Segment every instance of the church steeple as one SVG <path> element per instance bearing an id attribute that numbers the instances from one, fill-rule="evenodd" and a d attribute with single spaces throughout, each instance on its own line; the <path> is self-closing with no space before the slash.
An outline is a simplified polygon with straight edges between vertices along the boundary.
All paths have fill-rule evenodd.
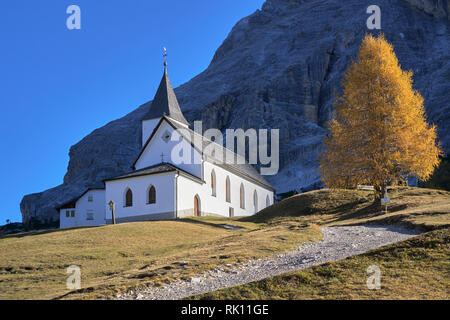
<path id="1" fill-rule="evenodd" d="M 167 71 L 167 59 L 166 61 L 167 53 L 164 47 L 164 72 L 160 84 L 149 109 L 142 119 L 142 145 L 144 145 L 161 119 L 163 117 L 167 117 L 187 127 L 190 125 L 183 115 L 168 76 Z"/>
<path id="2" fill-rule="evenodd" d="M 165 116 L 169 117 L 177 121 L 186 125 L 190 125 L 184 117 L 179 106 L 176 96 L 170 82 L 167 72 L 167 63 L 168 62 L 164 61 L 164 72 L 158 89 L 156 93 L 151 106 L 149 110 L 143 119 L 144 120 L 156 119 Z"/>

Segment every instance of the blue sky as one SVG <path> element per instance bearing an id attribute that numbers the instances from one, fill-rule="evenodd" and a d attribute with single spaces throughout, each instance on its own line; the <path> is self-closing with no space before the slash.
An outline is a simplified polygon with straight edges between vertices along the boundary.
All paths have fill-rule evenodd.
<path id="1" fill-rule="evenodd" d="M 0 226 L 7 219 L 21 221 L 19 205 L 23 195 L 40 191 L 61 184 L 67 168 L 69 148 L 95 129 L 128 113 L 144 102 L 152 99 L 160 79 L 162 70 L 162 47 L 167 46 L 171 80 L 174 87 L 184 83 L 207 67 L 217 49 L 238 20 L 261 8 L 264 0 L 193 0 L 189 1 L 177 0 L 154 1 L 150 0 L 38 0 L 2 0 L 0 6 L 0 39 L 2 44 L 0 52 L 0 133 L 2 137 L 0 144 L 1 155 L 0 160 L 1 179 L 0 186 Z M 81 30 L 68 30 L 66 26 L 67 7 L 74 4 L 81 8 Z"/>

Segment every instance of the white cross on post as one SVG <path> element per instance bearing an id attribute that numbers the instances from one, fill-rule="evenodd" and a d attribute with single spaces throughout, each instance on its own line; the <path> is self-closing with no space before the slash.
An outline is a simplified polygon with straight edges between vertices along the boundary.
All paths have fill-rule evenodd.
<path id="1" fill-rule="evenodd" d="M 112 213 L 112 224 L 116 224 L 115 217 L 115 203 L 112 199 L 109 203 L 110 209 Z"/>

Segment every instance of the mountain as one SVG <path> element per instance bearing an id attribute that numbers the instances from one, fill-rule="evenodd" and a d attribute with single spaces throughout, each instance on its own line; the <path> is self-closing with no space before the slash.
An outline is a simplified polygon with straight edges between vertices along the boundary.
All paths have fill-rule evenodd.
<path id="1" fill-rule="evenodd" d="M 327 132 L 326 125 L 333 115 L 333 102 L 335 94 L 339 92 L 342 76 L 352 59 L 356 57 L 359 45 L 366 32 L 382 33 L 392 43 L 403 69 L 414 70 L 415 87 L 424 97 L 429 121 L 438 125 L 439 138 L 446 152 L 450 151 L 450 0 L 378 0 L 377 4 L 381 9 L 382 30 L 374 32 L 367 29 L 366 21 L 369 16 L 365 11 L 372 1 L 350 0 L 267 0 L 261 9 L 239 21 L 218 49 L 207 69 L 175 90 L 182 110 L 189 121 L 203 120 L 204 127 L 225 128 L 280 128 L 280 171 L 278 175 L 265 177 L 281 192 L 297 188 L 317 185 L 320 181 L 317 168 L 322 139 Z M 104 178 L 128 172 L 141 147 L 141 120 L 151 102 L 147 102 L 125 116 L 94 131 L 71 148 L 69 166 L 62 185 L 42 192 L 25 196 L 20 205 L 24 223 L 34 218 L 43 221 L 58 220 L 57 206 L 77 196 L 87 187 L 101 182 Z"/>

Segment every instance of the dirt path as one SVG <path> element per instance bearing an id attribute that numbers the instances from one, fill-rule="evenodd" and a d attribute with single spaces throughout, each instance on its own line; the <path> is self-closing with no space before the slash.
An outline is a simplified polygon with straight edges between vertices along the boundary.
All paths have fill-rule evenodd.
<path id="1" fill-rule="evenodd" d="M 179 299 L 190 296 L 209 292 L 224 288 L 243 284 L 287 272 L 302 269 L 332 261 L 340 260 L 350 256 L 357 255 L 382 246 L 407 239 L 418 234 L 418 232 L 396 226 L 346 226 L 342 227 L 326 227 L 320 228 L 324 235 L 324 239 L 320 241 L 303 245 L 288 253 L 267 258 L 250 261 L 243 265 L 233 267 L 228 270 L 218 268 L 186 281 L 178 281 L 162 287 L 156 287 L 120 295 L 117 299 L 149 299 L 168 300 Z"/>

